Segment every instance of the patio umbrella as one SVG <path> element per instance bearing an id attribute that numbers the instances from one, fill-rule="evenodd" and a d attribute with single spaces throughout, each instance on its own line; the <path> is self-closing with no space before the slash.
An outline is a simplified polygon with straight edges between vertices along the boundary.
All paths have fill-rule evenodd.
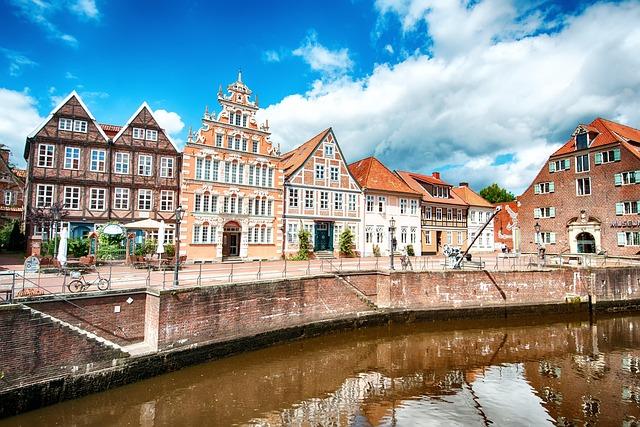
<path id="1" fill-rule="evenodd" d="M 63 267 L 67 262 L 68 237 L 68 231 L 66 227 L 63 227 L 59 234 L 60 234 L 60 240 L 59 244 L 58 249 L 57 259 Z"/>
<path id="2" fill-rule="evenodd" d="M 165 225 L 164 220 L 162 220 L 159 227 L 158 228 L 158 235 L 156 252 L 159 256 L 159 260 L 165 251 L 164 249 L 165 231 Z"/>

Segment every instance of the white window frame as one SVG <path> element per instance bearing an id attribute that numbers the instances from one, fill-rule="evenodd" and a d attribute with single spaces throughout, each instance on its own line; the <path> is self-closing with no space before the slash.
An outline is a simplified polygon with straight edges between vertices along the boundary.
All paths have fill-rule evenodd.
<path id="1" fill-rule="evenodd" d="M 65 118 L 59 118 L 58 127 L 59 130 L 68 131 L 72 131 L 73 129 L 73 119 Z"/>
<path id="2" fill-rule="evenodd" d="M 172 157 L 161 157 L 160 174 L 161 177 L 166 178 L 173 178 L 174 176 L 174 169 L 175 159 Z"/>
<path id="3" fill-rule="evenodd" d="M 54 168 L 55 149 L 55 145 L 51 144 L 38 144 L 38 156 L 37 167 Z M 44 147 L 44 152 L 42 151 Z"/>
<path id="4" fill-rule="evenodd" d="M 340 173 L 340 168 L 337 166 L 330 166 L 330 177 L 331 181 L 339 181 Z"/>
<path id="5" fill-rule="evenodd" d="M 153 191 L 150 189 L 138 189 L 137 200 L 137 210 L 142 211 L 151 211 L 153 208 Z M 148 207 L 146 206 L 148 202 Z"/>
<path id="6" fill-rule="evenodd" d="M 354 194 L 348 194 L 348 210 L 351 211 L 356 211 L 357 209 L 357 196 Z"/>
<path id="7" fill-rule="evenodd" d="M 407 213 L 408 201 L 407 199 L 402 198 L 401 197 L 399 201 L 400 207 L 400 214 L 405 214 Z"/>
<path id="8" fill-rule="evenodd" d="M 102 188 L 93 187 L 89 189 L 89 210 L 94 211 L 106 211 L 106 200 L 107 188 Z"/>
<path id="9" fill-rule="evenodd" d="M 324 157 L 327 158 L 333 158 L 334 156 L 334 146 L 328 143 L 324 145 Z"/>
<path id="10" fill-rule="evenodd" d="M 135 128 L 135 126 L 132 130 L 132 138 L 134 139 L 138 139 L 143 140 L 145 136 L 145 129 L 139 128 Z"/>
<path id="11" fill-rule="evenodd" d="M 88 122 L 84 120 L 74 120 L 73 123 L 73 130 L 74 132 L 87 133 L 88 129 Z"/>
<path id="12" fill-rule="evenodd" d="M 288 191 L 288 206 L 294 208 L 298 208 L 299 206 L 299 190 L 296 188 L 289 188 Z"/>
<path id="13" fill-rule="evenodd" d="M 584 154 L 575 156 L 575 172 L 578 173 L 585 173 L 590 171 L 590 157 L 588 153 Z M 584 168 L 584 161 L 586 158 L 586 168 Z"/>
<path id="14" fill-rule="evenodd" d="M 106 150 L 100 149 L 91 149 L 90 156 L 90 171 L 95 172 L 105 172 L 106 168 Z M 94 159 L 94 154 L 102 154 L 102 159 L 98 158 Z M 94 168 L 94 163 L 95 161 L 96 168 Z"/>
<path id="15" fill-rule="evenodd" d="M 175 192 L 172 190 L 161 190 L 160 201 L 160 211 L 169 212 L 174 210 L 175 200 Z"/>
<path id="16" fill-rule="evenodd" d="M 592 194 L 591 182 L 591 178 L 589 177 L 585 177 L 581 178 L 577 178 L 576 181 L 576 195 L 579 196 L 588 196 Z M 588 182 L 588 192 L 585 192 L 585 188 L 584 182 Z M 582 183 L 582 186 L 579 184 Z M 579 193 L 582 191 L 582 194 Z"/>
<path id="17" fill-rule="evenodd" d="M 79 147 L 74 147 L 66 146 L 65 149 L 65 154 L 64 158 L 63 169 L 68 170 L 80 170 L 81 150 Z M 74 162 L 78 162 L 77 163 L 74 168 Z M 68 160 L 71 163 L 68 166 Z"/>
<path id="18" fill-rule="evenodd" d="M 80 210 L 81 206 L 81 198 L 82 188 L 77 186 L 65 186 L 63 189 L 63 203 L 65 209 L 74 210 Z"/>
<path id="19" fill-rule="evenodd" d="M 115 174 L 120 174 L 125 175 L 130 173 L 130 153 L 126 152 L 115 152 L 114 171 Z M 126 159 L 126 162 L 123 160 Z M 120 171 L 118 170 L 120 167 Z"/>
<path id="20" fill-rule="evenodd" d="M 315 194 L 313 190 L 304 190 L 305 203 L 304 207 L 306 208 L 304 209 L 312 209 L 314 208 L 314 204 Z"/>
<path id="21" fill-rule="evenodd" d="M 157 141 L 158 139 L 158 131 L 156 130 L 150 129 L 146 129 L 145 132 L 145 139 L 151 141 Z"/>
<path id="22" fill-rule="evenodd" d="M 324 180 L 325 178 L 325 166 L 322 164 L 315 164 L 315 167 L 314 176 L 316 180 Z"/>
<path id="23" fill-rule="evenodd" d="M 140 154 L 138 157 L 138 166 L 137 171 L 139 176 L 153 176 L 153 156 L 144 154 Z M 143 158 L 149 160 L 148 164 L 143 164 L 142 162 Z M 143 172 L 147 172 L 148 170 L 148 173 L 141 173 L 141 167 L 144 167 Z"/>
<path id="24" fill-rule="evenodd" d="M 40 208 L 41 207 L 45 208 L 52 206 L 55 195 L 55 186 L 51 184 L 36 184 L 36 201 L 35 206 Z"/>
<path id="25" fill-rule="evenodd" d="M 130 188 L 115 187 L 114 191 L 113 210 L 129 210 L 130 206 Z"/>

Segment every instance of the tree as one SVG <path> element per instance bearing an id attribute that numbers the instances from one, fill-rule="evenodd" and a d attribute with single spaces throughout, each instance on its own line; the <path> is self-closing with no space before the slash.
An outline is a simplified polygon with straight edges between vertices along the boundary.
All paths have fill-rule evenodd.
<path id="1" fill-rule="evenodd" d="M 353 249 L 355 237 L 350 228 L 346 227 L 343 232 L 339 236 L 339 245 L 340 253 L 344 255 L 349 257 L 353 256 Z"/>
<path id="2" fill-rule="evenodd" d="M 510 202 L 516 199 L 512 193 L 501 187 L 496 183 L 494 183 L 480 190 L 480 194 L 483 198 L 491 203 L 495 203 Z"/>
<path id="3" fill-rule="evenodd" d="M 296 260 L 300 261 L 304 260 L 308 260 L 311 250 L 311 235 L 309 231 L 301 229 L 298 234 L 299 243 L 298 247 L 299 247 L 298 253 L 290 258 L 292 260 Z"/>

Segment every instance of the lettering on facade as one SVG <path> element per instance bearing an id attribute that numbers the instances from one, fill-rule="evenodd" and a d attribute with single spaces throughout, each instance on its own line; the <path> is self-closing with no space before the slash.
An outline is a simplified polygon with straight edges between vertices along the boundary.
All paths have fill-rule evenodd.
<path id="1" fill-rule="evenodd" d="M 617 220 L 610 222 L 610 227 L 615 228 L 627 227 L 631 227 L 635 228 L 640 227 L 640 220 L 628 220 L 624 221 Z"/>

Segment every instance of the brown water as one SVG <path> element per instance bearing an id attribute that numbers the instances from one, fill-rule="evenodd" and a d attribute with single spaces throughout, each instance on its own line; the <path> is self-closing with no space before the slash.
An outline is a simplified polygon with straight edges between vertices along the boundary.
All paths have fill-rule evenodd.
<path id="1" fill-rule="evenodd" d="M 0 426 L 128 426 L 209 426 L 252 425 L 334 426 L 531 425 L 601 425 L 634 426 L 640 418 L 640 314 L 592 321 L 564 319 L 542 325 L 524 320 L 428 323 L 377 328 L 336 334 L 277 346 L 185 369 L 106 392 L 48 407 L 0 422 Z"/>

